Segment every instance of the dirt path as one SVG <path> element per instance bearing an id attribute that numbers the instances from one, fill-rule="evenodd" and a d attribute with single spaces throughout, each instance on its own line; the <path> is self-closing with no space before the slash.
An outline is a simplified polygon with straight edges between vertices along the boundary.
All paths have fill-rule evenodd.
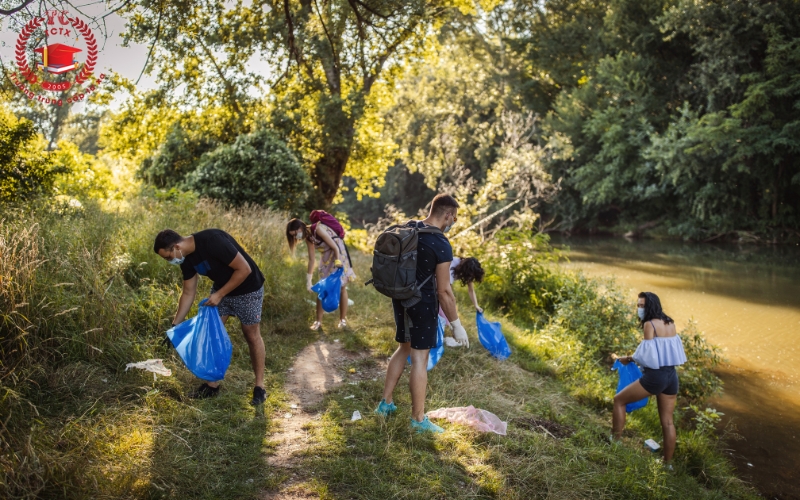
<path id="1" fill-rule="evenodd" d="M 370 357 L 369 353 L 354 353 L 344 350 L 340 343 L 334 342 L 317 341 L 303 349 L 296 358 L 287 376 L 286 390 L 290 397 L 291 410 L 272 417 L 280 422 L 280 430 L 274 434 L 273 438 L 278 444 L 275 453 L 267 458 L 267 462 L 270 467 L 283 468 L 289 477 L 277 491 L 268 491 L 261 497 L 265 500 L 289 500 L 319 498 L 316 494 L 303 487 L 301 483 L 308 478 L 308 471 L 302 470 L 302 453 L 310 445 L 309 424 L 320 416 L 317 411 L 326 393 L 346 381 L 362 380 L 382 375 L 385 371 L 385 363 L 352 375 L 346 371 L 356 361 Z"/>

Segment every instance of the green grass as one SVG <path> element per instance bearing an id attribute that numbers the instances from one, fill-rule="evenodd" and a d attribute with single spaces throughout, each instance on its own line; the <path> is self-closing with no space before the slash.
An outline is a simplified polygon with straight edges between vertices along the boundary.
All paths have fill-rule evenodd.
<path id="1" fill-rule="evenodd" d="M 671 498 L 753 498 L 755 493 L 734 477 L 731 468 L 707 440 L 701 441 L 690 429 L 680 429 L 675 473 L 665 471 L 652 453 L 645 451 L 643 440 L 650 436 L 660 441 L 660 429 L 653 403 L 649 409 L 633 415 L 622 446 L 611 446 L 606 439 L 610 432 L 610 411 L 581 405 L 526 344 L 531 341 L 531 334 L 504 320 L 505 332 L 515 351 L 508 361 L 494 360 L 478 342 L 471 308 L 465 293 L 458 293 L 472 347 L 446 349 L 442 360 L 429 374 L 428 409 L 471 405 L 491 411 L 510 423 L 507 436 L 481 433 L 462 426 L 440 422 L 447 430 L 442 436 L 420 436 L 409 431 L 410 405 L 407 374 L 403 376 L 394 396 L 399 409 L 397 415 L 386 419 L 371 414 L 382 393 L 382 380 L 341 386 L 326 398 L 321 419 L 312 425 L 313 443 L 299 469 L 308 471 L 306 488 L 328 498 Z M 387 357 L 395 347 L 390 303 L 369 289 L 352 287 L 354 331 L 335 335 L 347 346 L 368 346 L 377 358 Z M 560 440 L 524 423 L 531 417 L 559 423 L 573 431 L 571 435 Z M 701 465 L 707 478 L 699 477 L 686 456 L 696 456 L 694 446 L 711 455 Z M 364 256 L 357 257 L 357 268 L 362 272 L 369 267 Z M 352 411 L 359 410 L 365 419 L 350 422 Z"/>
<path id="2" fill-rule="evenodd" d="M 1 498 L 255 498 L 282 485 L 287 473 L 267 466 L 276 427 L 271 417 L 286 410 L 285 373 L 297 351 L 319 338 L 339 339 L 347 350 L 372 352 L 365 366 L 386 358 L 396 348 L 390 301 L 363 285 L 369 265 L 369 257 L 354 254 L 359 280 L 351 285 L 350 331 L 335 331 L 336 314 L 325 315 L 323 334 L 307 331 L 313 312 L 304 287 L 305 259 L 289 259 L 282 233 L 283 217 L 256 208 L 233 212 L 186 196 L 168 198 L 137 196 L 116 207 L 90 206 L 76 213 L 56 213 L 42 209 L 14 212 L 0 224 L 0 347 Z M 661 438 L 653 407 L 632 415 L 623 447 L 607 445 L 611 417 L 607 407 L 581 403 L 552 362 L 558 348 L 505 318 L 503 326 L 515 353 L 505 362 L 496 361 L 479 345 L 467 296 L 458 290 L 472 349 L 449 349 L 429 378 L 428 408 L 472 405 L 492 411 L 511 424 L 506 438 L 446 423 L 447 433 L 433 438 L 409 433 L 410 402 L 405 374 L 396 392 L 399 415 L 384 421 L 371 413 L 382 393 L 382 380 L 346 384 L 331 392 L 319 408 L 322 417 L 311 425 L 313 441 L 300 463 L 301 487 L 325 498 L 748 498 L 753 492 L 736 479 L 712 440 L 681 426 L 674 473 L 666 473 L 640 443 L 647 437 Z M 165 226 L 185 233 L 215 226 L 231 232 L 257 261 L 267 279 L 262 331 L 267 349 L 267 402 L 262 413 L 248 406 L 253 381 L 247 350 L 235 319 L 228 328 L 234 343 L 233 361 L 218 399 L 191 401 L 185 395 L 198 383 L 172 351 L 160 344 L 180 293 L 180 273 L 152 254 L 152 237 Z M 126 362 L 162 357 L 174 376 L 153 378 L 151 373 L 123 370 Z M 532 417 L 557 422 L 575 431 L 559 440 L 517 419 Z M 358 408 L 365 419 L 352 423 L 348 418 Z M 204 279 L 199 298 L 210 285 Z"/>

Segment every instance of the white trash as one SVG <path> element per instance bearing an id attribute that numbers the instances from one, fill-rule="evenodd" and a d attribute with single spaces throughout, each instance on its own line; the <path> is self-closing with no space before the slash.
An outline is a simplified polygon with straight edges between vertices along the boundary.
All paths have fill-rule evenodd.
<path id="1" fill-rule="evenodd" d="M 660 449 L 660 445 L 652 439 L 647 439 L 644 443 L 647 448 L 651 450 L 650 451 L 654 452 Z"/>
<path id="2" fill-rule="evenodd" d="M 343 398 L 345 399 L 352 399 L 356 396 L 352 395 L 347 396 Z"/>
<path id="3" fill-rule="evenodd" d="M 284 416 L 285 419 L 291 419 L 293 417 L 292 413 L 286 413 Z"/>
<path id="4" fill-rule="evenodd" d="M 149 359 L 145 361 L 130 363 L 126 364 L 126 371 L 131 368 L 136 368 L 146 370 L 154 373 L 154 378 L 156 373 L 163 376 L 171 376 L 172 373 L 170 369 L 166 368 L 163 364 L 162 359 Z"/>
<path id="5" fill-rule="evenodd" d="M 355 421 L 360 420 L 363 418 L 358 410 L 355 410 L 352 415 L 351 420 L 351 421 Z"/>

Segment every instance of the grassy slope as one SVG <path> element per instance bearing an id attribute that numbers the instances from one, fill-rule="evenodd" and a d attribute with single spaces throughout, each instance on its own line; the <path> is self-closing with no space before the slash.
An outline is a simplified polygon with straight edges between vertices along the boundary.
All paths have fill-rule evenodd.
<path id="1" fill-rule="evenodd" d="M 44 244 L 65 259 L 40 284 L 57 304 L 48 318 L 52 325 L 58 312 L 77 305 L 79 317 L 63 325 L 69 340 L 60 347 L 61 357 L 43 358 L 30 373 L 38 388 L 24 394 L 38 409 L 38 416 L 22 403 L 13 407 L 9 428 L 26 436 L 2 436 L 16 454 L 3 460 L 3 496 L 53 498 L 252 498 L 285 480 L 281 471 L 268 469 L 263 458 L 271 451 L 272 416 L 284 410 L 283 377 L 297 351 L 320 336 L 307 330 L 313 309 L 305 303 L 304 264 L 286 259 L 279 218 L 257 211 L 232 214 L 204 204 L 195 209 L 191 201 L 144 203 L 119 214 L 87 216 L 82 221 L 51 221 Z M 507 437 L 482 434 L 446 423 L 446 434 L 433 438 L 408 433 L 409 400 L 405 375 L 396 394 L 400 415 L 385 421 L 370 414 L 382 390 L 382 380 L 340 387 L 321 405 L 322 417 L 312 428 L 316 442 L 305 457 L 306 486 L 329 498 L 490 498 L 747 497 L 750 493 L 725 469 L 703 472 L 715 477 L 708 490 L 679 463 L 676 474 L 666 474 L 640 444 L 643 437 L 632 433 L 625 446 L 613 448 L 603 441 L 609 430 L 610 415 L 579 405 L 556 379 L 521 367 L 547 372 L 545 364 L 537 360 L 528 334 L 507 324 L 506 331 L 517 352 L 506 362 L 493 361 L 476 340 L 473 320 L 465 321 L 474 345 L 469 351 L 451 348 L 430 375 L 429 408 L 474 404 L 512 421 Z M 235 321 L 229 327 L 236 350 L 220 398 L 194 402 L 184 397 L 196 382 L 173 353 L 157 343 L 179 295 L 177 270 L 152 261 L 151 240 L 154 231 L 168 225 L 187 232 L 203 227 L 221 227 L 233 233 L 254 256 L 268 280 L 262 329 L 267 347 L 267 386 L 271 395 L 262 415 L 247 405 L 252 379 L 246 348 Z M 333 315 L 326 315 L 325 325 L 330 337 L 342 339 L 347 349 L 371 349 L 377 358 L 388 356 L 394 348 L 392 319 L 388 300 L 356 283 L 350 293 L 356 304 L 351 313 L 352 332 L 335 332 Z M 531 416 L 561 422 L 576 430 L 570 438 L 558 440 L 515 423 L 512 419 Z M 103 288 L 112 261 L 121 254 L 130 256 L 128 269 L 145 269 L 123 283 L 112 282 L 102 302 L 90 291 Z M 175 375 L 154 381 L 151 373 L 124 372 L 124 362 L 162 356 Z M 52 285 L 95 273 L 89 292 L 66 292 L 57 298 Z M 355 255 L 360 278 L 365 276 L 369 259 Z M 101 336 L 86 336 L 90 326 L 106 326 Z M 358 408 L 366 418 L 350 423 L 349 415 Z M 652 430 L 647 417 L 633 429 Z"/>
<path id="2" fill-rule="evenodd" d="M 641 444 L 646 437 L 662 438 L 652 433 L 655 411 L 632 424 L 647 435 L 630 430 L 623 446 L 610 446 L 606 440 L 610 430 L 610 412 L 583 407 L 552 377 L 523 369 L 520 365 L 547 370 L 532 354 L 530 335 L 506 322 L 504 330 L 516 353 L 504 363 L 493 359 L 477 340 L 473 314 L 465 292 L 458 295 L 472 345 L 469 350 L 458 348 L 446 349 L 444 357 L 430 373 L 428 409 L 471 405 L 491 411 L 510 423 L 507 437 L 485 434 L 444 422 L 447 433 L 438 437 L 417 436 L 409 433 L 410 401 L 405 374 L 396 392 L 399 415 L 385 420 L 371 413 L 382 391 L 382 380 L 343 386 L 331 394 L 321 409 L 324 417 L 314 426 L 315 446 L 308 451 L 305 470 L 313 471 L 308 487 L 329 498 L 679 498 L 709 498 L 750 497 L 754 494 L 733 477 L 727 465 L 717 472 L 705 471 L 716 477 L 704 486 L 678 458 L 676 473 L 668 473 Z M 380 359 L 393 351 L 393 322 L 388 301 L 370 289 L 352 287 L 354 331 L 335 335 L 353 350 L 367 345 Z M 530 417 L 554 421 L 575 430 L 571 437 L 559 440 L 525 424 L 524 419 Z M 365 418 L 354 423 L 348 420 L 354 410 L 359 410 Z M 357 257 L 362 274 L 369 267 L 364 256 Z"/>

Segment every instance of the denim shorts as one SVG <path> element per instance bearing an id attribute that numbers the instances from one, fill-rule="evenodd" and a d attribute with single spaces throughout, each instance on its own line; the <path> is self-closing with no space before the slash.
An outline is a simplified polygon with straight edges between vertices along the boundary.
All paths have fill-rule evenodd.
<path id="1" fill-rule="evenodd" d="M 643 388 L 651 394 L 656 395 L 660 394 L 671 395 L 677 395 L 679 387 L 679 382 L 676 370 L 674 366 L 667 366 L 657 369 L 643 368 L 643 375 L 639 380 Z"/>
<path id="2" fill-rule="evenodd" d="M 242 325 L 251 325 L 260 323 L 263 303 L 263 295 L 264 291 L 262 286 L 259 290 L 245 294 L 236 296 L 225 296 L 220 302 L 218 306 L 218 311 L 220 316 L 234 316 L 238 318 Z M 216 291 L 212 288 L 211 292 L 212 294 Z"/>

